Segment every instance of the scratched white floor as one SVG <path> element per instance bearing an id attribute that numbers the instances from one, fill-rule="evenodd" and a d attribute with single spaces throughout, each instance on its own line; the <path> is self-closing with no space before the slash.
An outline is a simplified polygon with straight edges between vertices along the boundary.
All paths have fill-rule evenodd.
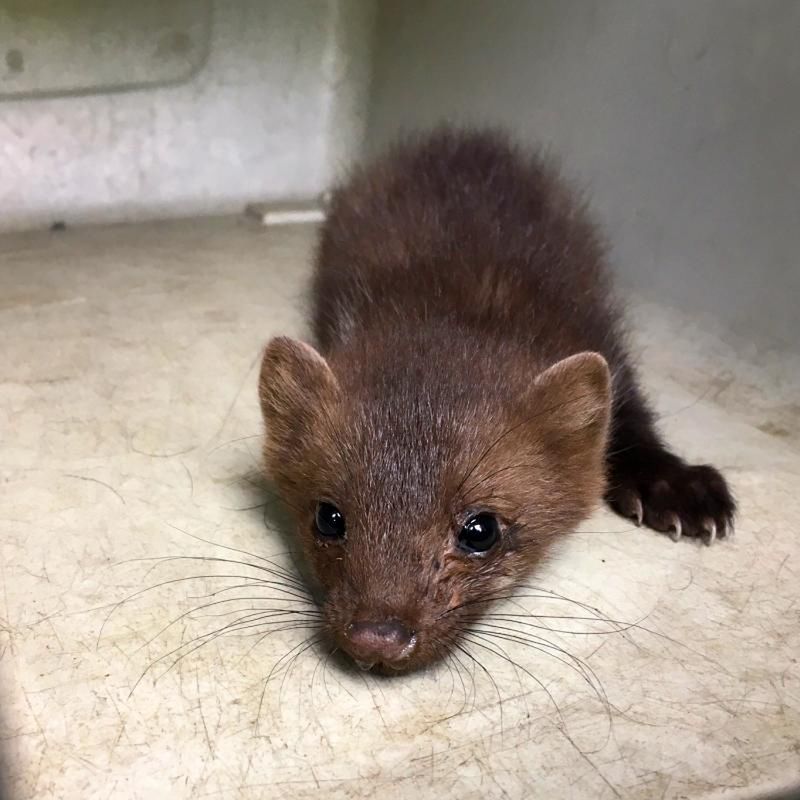
<path id="1" fill-rule="evenodd" d="M 448 669 L 387 682 L 346 672 L 311 649 L 268 683 L 259 715 L 264 680 L 279 658 L 309 634 L 291 629 L 261 640 L 244 636 L 215 638 L 165 672 L 182 650 L 158 663 L 129 695 L 146 666 L 191 638 L 236 618 L 210 615 L 253 605 L 251 600 L 209 607 L 156 636 L 169 621 L 204 603 L 253 594 L 252 588 L 211 595 L 245 580 L 221 577 L 165 584 L 111 611 L 114 603 L 142 588 L 189 575 L 257 574 L 253 568 L 213 562 L 131 560 L 170 555 L 238 556 L 225 545 L 267 555 L 285 552 L 286 544 L 263 526 L 264 493 L 255 479 L 259 433 L 254 366 L 262 342 L 275 332 L 299 332 L 311 230 L 265 230 L 243 222 L 220 220 L 8 236 L 0 240 L 0 680 L 0 740 L 13 798 L 235 798 L 370 797 L 379 791 L 393 797 L 691 798 L 750 797 L 800 776 L 800 535 L 800 360 L 717 332 L 713 324 L 636 301 L 633 314 L 647 378 L 669 436 L 686 455 L 722 465 L 742 503 L 737 539 L 711 548 L 670 541 L 601 512 L 538 580 L 542 585 L 598 608 L 610 618 L 643 625 L 620 634 L 590 620 L 558 623 L 593 635 L 548 634 L 590 664 L 606 696 L 603 704 L 579 674 L 542 653 L 504 640 L 499 645 L 540 681 L 485 651 L 474 650 L 486 669 L 457 677 Z M 575 606 L 526 599 L 540 614 L 573 615 Z"/>

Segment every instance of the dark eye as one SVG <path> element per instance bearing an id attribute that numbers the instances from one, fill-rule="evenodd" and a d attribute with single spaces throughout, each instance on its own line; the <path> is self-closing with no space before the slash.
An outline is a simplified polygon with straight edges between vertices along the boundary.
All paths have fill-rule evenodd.
<path id="1" fill-rule="evenodd" d="M 318 534 L 322 537 L 332 539 L 343 538 L 346 532 L 345 519 L 343 514 L 333 504 L 325 502 L 320 502 L 317 506 L 315 518 L 315 523 Z"/>
<path id="2" fill-rule="evenodd" d="M 498 520 L 490 513 L 479 513 L 470 518 L 461 529 L 458 535 L 458 542 L 461 549 L 470 553 L 483 553 L 489 550 L 498 540 L 500 531 Z"/>

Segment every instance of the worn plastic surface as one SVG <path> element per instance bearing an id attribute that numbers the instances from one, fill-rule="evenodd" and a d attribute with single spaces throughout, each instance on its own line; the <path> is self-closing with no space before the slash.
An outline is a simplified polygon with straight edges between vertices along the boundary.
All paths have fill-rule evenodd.
<path id="1" fill-rule="evenodd" d="M 633 319 L 645 377 L 669 437 L 687 457 L 716 462 L 732 479 L 742 509 L 736 539 L 709 547 L 640 530 L 603 511 L 570 541 L 534 585 L 587 604 L 586 609 L 538 590 L 505 610 L 584 619 L 529 619 L 572 634 L 516 625 L 520 638 L 536 632 L 572 655 L 499 638 L 464 655 L 426 674 L 387 681 L 346 669 L 320 645 L 302 649 L 312 630 L 286 624 L 213 638 L 175 664 L 177 646 L 262 607 L 307 608 L 266 598 L 279 592 L 251 582 L 263 569 L 225 562 L 156 559 L 163 556 L 231 558 L 266 567 L 260 555 L 290 566 L 273 511 L 258 475 L 261 426 L 254 387 L 261 344 L 275 332 L 302 332 L 302 293 L 312 236 L 308 228 L 264 228 L 251 221 L 212 220 L 9 236 L 0 239 L 0 436 L 3 456 L 0 465 L 0 743 L 10 769 L 15 798 L 193 798 L 410 797 L 675 798 L 746 797 L 800 775 L 800 612 L 798 586 L 800 452 L 797 358 L 726 338 L 706 324 L 635 300 Z M 164 581 L 198 575 L 218 576 L 165 584 L 114 607 L 123 598 Z M 288 670 L 288 659 L 265 681 L 282 656 L 301 653 Z M 596 614 L 630 626 L 595 621 Z"/>

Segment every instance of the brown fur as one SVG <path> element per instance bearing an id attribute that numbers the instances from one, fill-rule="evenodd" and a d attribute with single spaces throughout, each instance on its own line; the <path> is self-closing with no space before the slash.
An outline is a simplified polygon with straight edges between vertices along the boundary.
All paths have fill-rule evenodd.
<path id="1" fill-rule="evenodd" d="M 267 468 L 296 518 L 298 534 L 313 572 L 325 594 L 326 623 L 336 643 L 359 657 L 346 632 L 353 622 L 394 620 L 418 636 L 413 654 L 395 667 L 409 668 L 442 657 L 477 606 L 525 579 L 544 557 L 551 543 L 587 517 L 603 496 L 622 513 L 637 515 L 640 501 L 645 523 L 666 531 L 677 513 L 683 533 L 700 535 L 711 523 L 723 536 L 733 516 L 733 502 L 722 477 L 712 467 L 690 467 L 663 447 L 629 365 L 599 239 L 580 206 L 541 160 L 520 154 L 499 134 L 445 130 L 399 145 L 390 155 L 355 172 L 334 195 L 320 241 L 313 290 L 313 326 L 320 351 L 284 337 L 269 343 L 262 366 L 260 396 L 267 429 L 265 449 Z M 500 544 L 482 556 L 458 549 L 456 535 L 470 514 L 489 510 L 501 520 Z M 335 503 L 348 521 L 345 541 L 325 541 L 314 534 L 314 511 L 319 500 Z"/>

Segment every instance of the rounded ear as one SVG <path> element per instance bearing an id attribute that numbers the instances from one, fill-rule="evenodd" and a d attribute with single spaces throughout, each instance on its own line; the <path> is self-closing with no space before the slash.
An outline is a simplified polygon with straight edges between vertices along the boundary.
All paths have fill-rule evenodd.
<path id="1" fill-rule="evenodd" d="M 291 441 L 297 433 L 305 430 L 318 411 L 321 404 L 328 403 L 338 389 L 338 383 L 324 357 L 308 344 L 286 337 L 277 337 L 269 342 L 263 355 L 259 383 L 259 396 L 262 414 L 268 429 L 268 436 L 276 443 Z"/>
<path id="2" fill-rule="evenodd" d="M 586 447 L 605 446 L 610 421 L 612 397 L 610 370 L 603 356 L 595 352 L 583 352 L 561 360 L 540 374 L 535 381 L 537 405 L 542 415 L 540 419 L 542 426 L 559 439 L 567 439 Z"/>

